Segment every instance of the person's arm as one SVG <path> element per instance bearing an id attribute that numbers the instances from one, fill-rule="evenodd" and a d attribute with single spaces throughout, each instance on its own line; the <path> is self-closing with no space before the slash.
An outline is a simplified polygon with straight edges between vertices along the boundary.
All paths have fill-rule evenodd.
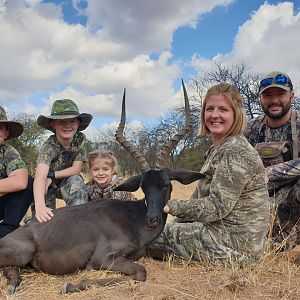
<path id="1" fill-rule="evenodd" d="M 80 174 L 83 164 L 83 162 L 81 161 L 73 161 L 72 166 L 70 167 L 59 171 L 55 171 L 55 178 L 57 179 L 61 179 L 69 177 Z"/>
<path id="2" fill-rule="evenodd" d="M 270 166 L 266 168 L 266 172 L 268 176 L 269 181 L 268 184 L 268 188 L 270 189 L 274 189 L 287 184 L 288 183 L 297 179 L 300 177 L 300 158 L 297 159 L 293 160 L 292 160 L 271 166 Z"/>
<path id="3" fill-rule="evenodd" d="M 36 168 L 35 176 L 33 186 L 34 197 L 36 213 L 36 219 L 40 222 L 45 222 L 49 220 L 53 217 L 53 213 L 51 208 L 46 207 L 45 200 L 45 195 L 47 192 L 48 187 L 51 182 L 47 179 L 47 175 L 49 170 L 49 166 L 48 165 L 43 163 L 39 163 Z"/>
<path id="4" fill-rule="evenodd" d="M 18 169 L 11 172 L 6 178 L 2 179 L 0 179 L 0 196 L 2 196 L 9 193 L 16 192 L 26 189 L 26 188 L 28 184 L 28 170 L 23 168 L 22 169 Z"/>
<path id="5" fill-rule="evenodd" d="M 228 155 L 222 159 L 216 167 L 215 172 L 213 175 L 208 196 L 201 198 L 186 200 L 182 201 L 176 200 L 169 200 L 168 205 L 165 209 L 165 213 L 169 209 L 169 213 L 180 218 L 196 221 L 207 222 L 211 222 L 223 219 L 227 215 L 229 214 L 237 202 L 243 190 L 247 180 L 246 176 L 249 166 L 244 162 L 242 157 L 237 157 L 237 155 L 231 155 L 228 150 Z"/>

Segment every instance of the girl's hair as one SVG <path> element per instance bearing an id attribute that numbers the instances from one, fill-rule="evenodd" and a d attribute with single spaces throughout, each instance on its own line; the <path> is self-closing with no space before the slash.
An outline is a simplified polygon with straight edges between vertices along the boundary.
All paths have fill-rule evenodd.
<path id="1" fill-rule="evenodd" d="M 243 133 L 247 125 L 247 118 L 243 104 L 243 100 L 238 89 L 234 85 L 227 83 L 220 83 L 211 87 L 207 92 L 202 106 L 201 117 L 201 121 L 200 136 L 204 136 L 209 134 L 209 130 L 205 124 L 204 117 L 208 98 L 213 95 L 219 95 L 221 94 L 225 96 L 234 113 L 234 120 L 233 124 L 231 128 L 225 136 L 226 137 L 238 134 Z"/>
<path id="2" fill-rule="evenodd" d="M 115 174 L 117 171 L 117 160 L 113 153 L 113 152 L 106 150 L 95 150 L 89 154 L 88 163 L 90 169 L 91 167 L 95 161 L 103 160 L 105 163 L 109 164 L 114 171 Z"/>

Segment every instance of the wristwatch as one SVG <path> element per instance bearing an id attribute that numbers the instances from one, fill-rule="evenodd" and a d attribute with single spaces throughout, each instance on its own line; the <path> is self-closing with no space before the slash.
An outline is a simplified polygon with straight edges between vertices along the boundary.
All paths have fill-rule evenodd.
<path id="1" fill-rule="evenodd" d="M 47 173 L 47 178 L 50 178 L 52 181 L 52 183 L 51 183 L 54 188 L 57 188 L 56 182 L 55 173 L 53 170 L 49 170 L 48 175 Z"/>

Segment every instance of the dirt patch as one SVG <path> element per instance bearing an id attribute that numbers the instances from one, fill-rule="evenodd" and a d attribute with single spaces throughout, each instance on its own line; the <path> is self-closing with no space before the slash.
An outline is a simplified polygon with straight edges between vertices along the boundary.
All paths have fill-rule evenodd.
<path id="1" fill-rule="evenodd" d="M 298 283 L 300 279 L 300 268 L 291 261 L 274 256 L 270 256 L 255 266 L 242 269 L 231 266 L 226 268 L 214 265 L 206 265 L 202 263 L 194 263 L 171 257 L 168 261 L 161 262 L 148 258 L 142 259 L 138 262 L 146 267 L 148 275 L 147 282 L 134 282 L 133 280 L 110 287 L 100 287 L 94 286 L 85 291 L 63 296 L 60 292 L 63 285 L 70 282 L 77 283 L 83 279 L 90 279 L 122 276 L 115 273 L 104 271 L 83 271 L 67 276 L 54 276 L 40 273 L 27 269 L 22 270 L 23 281 L 15 296 L 9 296 L 5 294 L 7 286 L 6 281 L 2 275 L 0 279 L 1 299 L 73 299 L 156 299 L 160 300 L 177 299 L 273 299 L 300 299 L 300 287 Z"/>

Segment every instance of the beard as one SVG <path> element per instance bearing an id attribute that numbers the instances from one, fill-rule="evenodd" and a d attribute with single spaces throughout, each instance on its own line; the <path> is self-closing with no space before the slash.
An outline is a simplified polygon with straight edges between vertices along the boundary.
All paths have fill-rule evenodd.
<path id="1" fill-rule="evenodd" d="M 265 114 L 266 115 L 270 118 L 276 120 L 278 120 L 285 116 L 290 110 L 291 106 L 291 102 L 290 102 L 284 106 L 280 106 L 282 107 L 282 111 L 278 113 L 274 114 L 269 111 L 269 110 L 272 105 L 268 105 L 267 107 L 262 106 L 262 109 Z"/>

